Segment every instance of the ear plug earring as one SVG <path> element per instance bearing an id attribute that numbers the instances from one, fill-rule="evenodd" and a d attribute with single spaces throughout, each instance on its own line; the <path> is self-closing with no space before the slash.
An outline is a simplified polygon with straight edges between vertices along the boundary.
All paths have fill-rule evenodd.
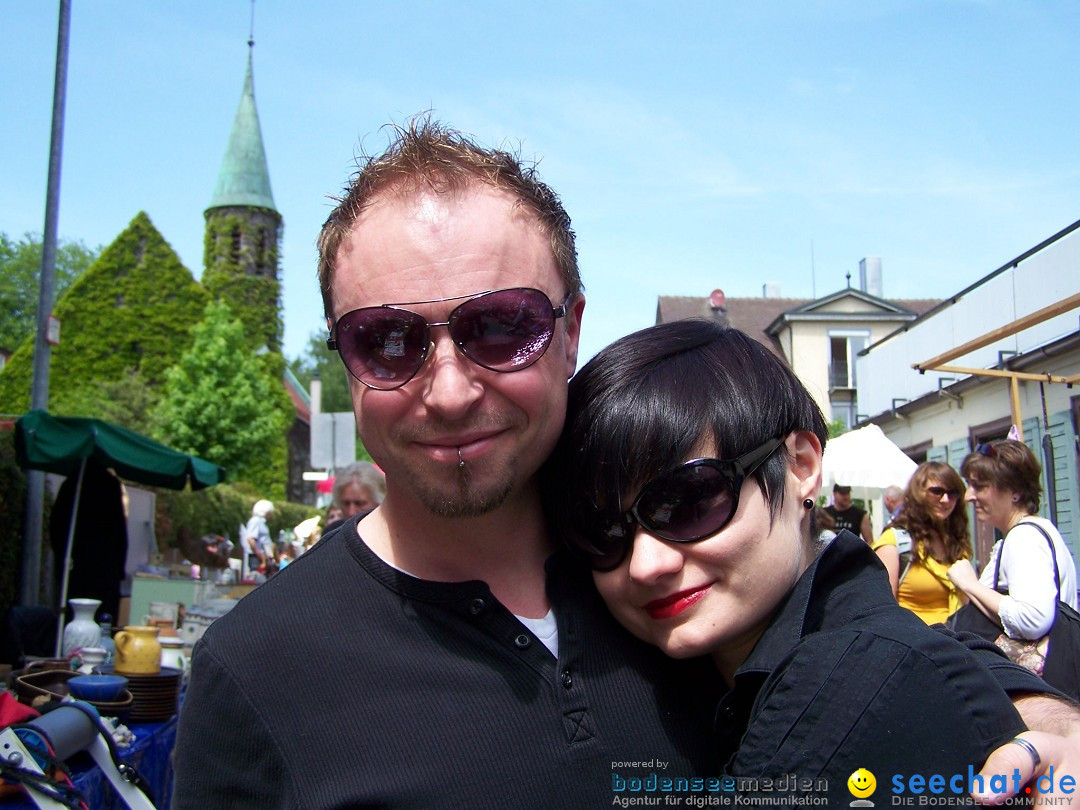
<path id="1" fill-rule="evenodd" d="M 813 509 L 815 505 L 815 501 L 811 498 L 807 498 L 803 501 L 803 505 L 805 509 L 809 510 Z"/>

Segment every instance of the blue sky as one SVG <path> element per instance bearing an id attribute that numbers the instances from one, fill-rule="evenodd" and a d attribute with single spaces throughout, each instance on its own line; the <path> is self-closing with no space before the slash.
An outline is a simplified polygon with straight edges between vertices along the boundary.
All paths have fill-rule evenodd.
<path id="1" fill-rule="evenodd" d="M 882 256 L 885 297 L 942 297 L 957 291 L 1080 218 L 1080 3 L 982 0 L 842 0 L 790 2 L 488 1 L 363 3 L 341 0 L 307 3 L 261 0 L 255 10 L 255 83 L 275 202 L 285 221 L 282 268 L 286 355 L 295 356 L 322 325 L 313 242 L 361 147 L 378 152 L 386 141 L 381 126 L 424 110 L 490 145 L 508 145 L 540 160 L 540 174 L 561 193 L 574 222 L 589 302 L 582 336 L 584 358 L 621 335 L 653 323 L 658 295 L 701 295 L 721 287 L 729 297 L 759 296 L 764 282 L 779 282 L 784 297 L 822 296 L 843 287 L 863 256 Z M 247 0 L 74 0 L 59 233 L 94 246 L 107 244 L 143 209 L 197 277 L 202 270 L 203 211 L 210 199 L 243 82 L 251 6 Z M 45 0 L 0 0 L 0 230 L 13 237 L 43 228 L 58 3 Z"/>

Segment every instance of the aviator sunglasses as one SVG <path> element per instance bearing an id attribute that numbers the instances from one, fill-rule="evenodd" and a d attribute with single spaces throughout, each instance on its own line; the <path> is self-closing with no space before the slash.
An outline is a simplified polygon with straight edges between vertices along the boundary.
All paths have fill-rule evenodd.
<path id="1" fill-rule="evenodd" d="M 556 308 L 544 292 L 530 288 L 512 288 L 409 303 L 413 305 L 468 299 L 453 309 L 445 322 L 428 322 L 423 316 L 403 308 L 404 304 L 386 304 L 353 310 L 341 316 L 330 330 L 327 347 L 338 352 L 349 373 L 364 385 L 377 390 L 392 390 L 402 387 L 417 374 L 424 364 L 432 346 L 431 328 L 445 326 L 455 346 L 470 361 L 488 370 L 506 373 L 522 370 L 536 363 L 545 353 L 552 339 L 556 320 L 564 316 L 573 291 Z"/>
<path id="2" fill-rule="evenodd" d="M 692 543 L 716 534 L 730 522 L 736 513 L 743 484 L 785 441 L 781 438 L 771 440 L 739 457 L 732 459 L 699 458 L 684 463 L 659 475 L 644 486 L 630 508 L 622 513 L 592 508 L 591 524 L 584 532 L 571 532 L 574 546 L 589 558 L 595 571 L 609 571 L 619 566 L 632 546 L 636 524 L 656 536 L 675 543 Z"/>

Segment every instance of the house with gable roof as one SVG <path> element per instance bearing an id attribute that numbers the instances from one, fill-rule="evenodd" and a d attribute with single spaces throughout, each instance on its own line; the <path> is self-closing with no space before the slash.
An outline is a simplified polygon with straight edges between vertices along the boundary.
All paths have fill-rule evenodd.
<path id="1" fill-rule="evenodd" d="M 760 298 L 727 298 L 720 289 L 705 297 L 661 296 L 658 300 L 656 323 L 688 318 L 710 318 L 743 331 L 767 347 L 787 363 L 813 395 L 829 421 L 840 420 L 848 429 L 856 424 L 860 413 L 857 383 L 856 356 L 867 346 L 911 322 L 937 304 L 936 300 L 887 300 L 864 289 L 848 287 L 817 299 L 782 298 L 776 295 L 776 285 L 767 284 Z"/>

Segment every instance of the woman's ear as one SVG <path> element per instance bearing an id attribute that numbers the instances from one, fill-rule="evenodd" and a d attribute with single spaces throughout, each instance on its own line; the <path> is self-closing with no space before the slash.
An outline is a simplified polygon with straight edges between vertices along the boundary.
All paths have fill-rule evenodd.
<path id="1" fill-rule="evenodd" d="M 789 470 L 796 480 L 798 499 L 801 501 L 808 498 L 816 500 L 821 487 L 823 449 L 820 441 L 816 434 L 808 431 L 797 431 L 788 436 L 785 442 L 789 461 Z"/>

